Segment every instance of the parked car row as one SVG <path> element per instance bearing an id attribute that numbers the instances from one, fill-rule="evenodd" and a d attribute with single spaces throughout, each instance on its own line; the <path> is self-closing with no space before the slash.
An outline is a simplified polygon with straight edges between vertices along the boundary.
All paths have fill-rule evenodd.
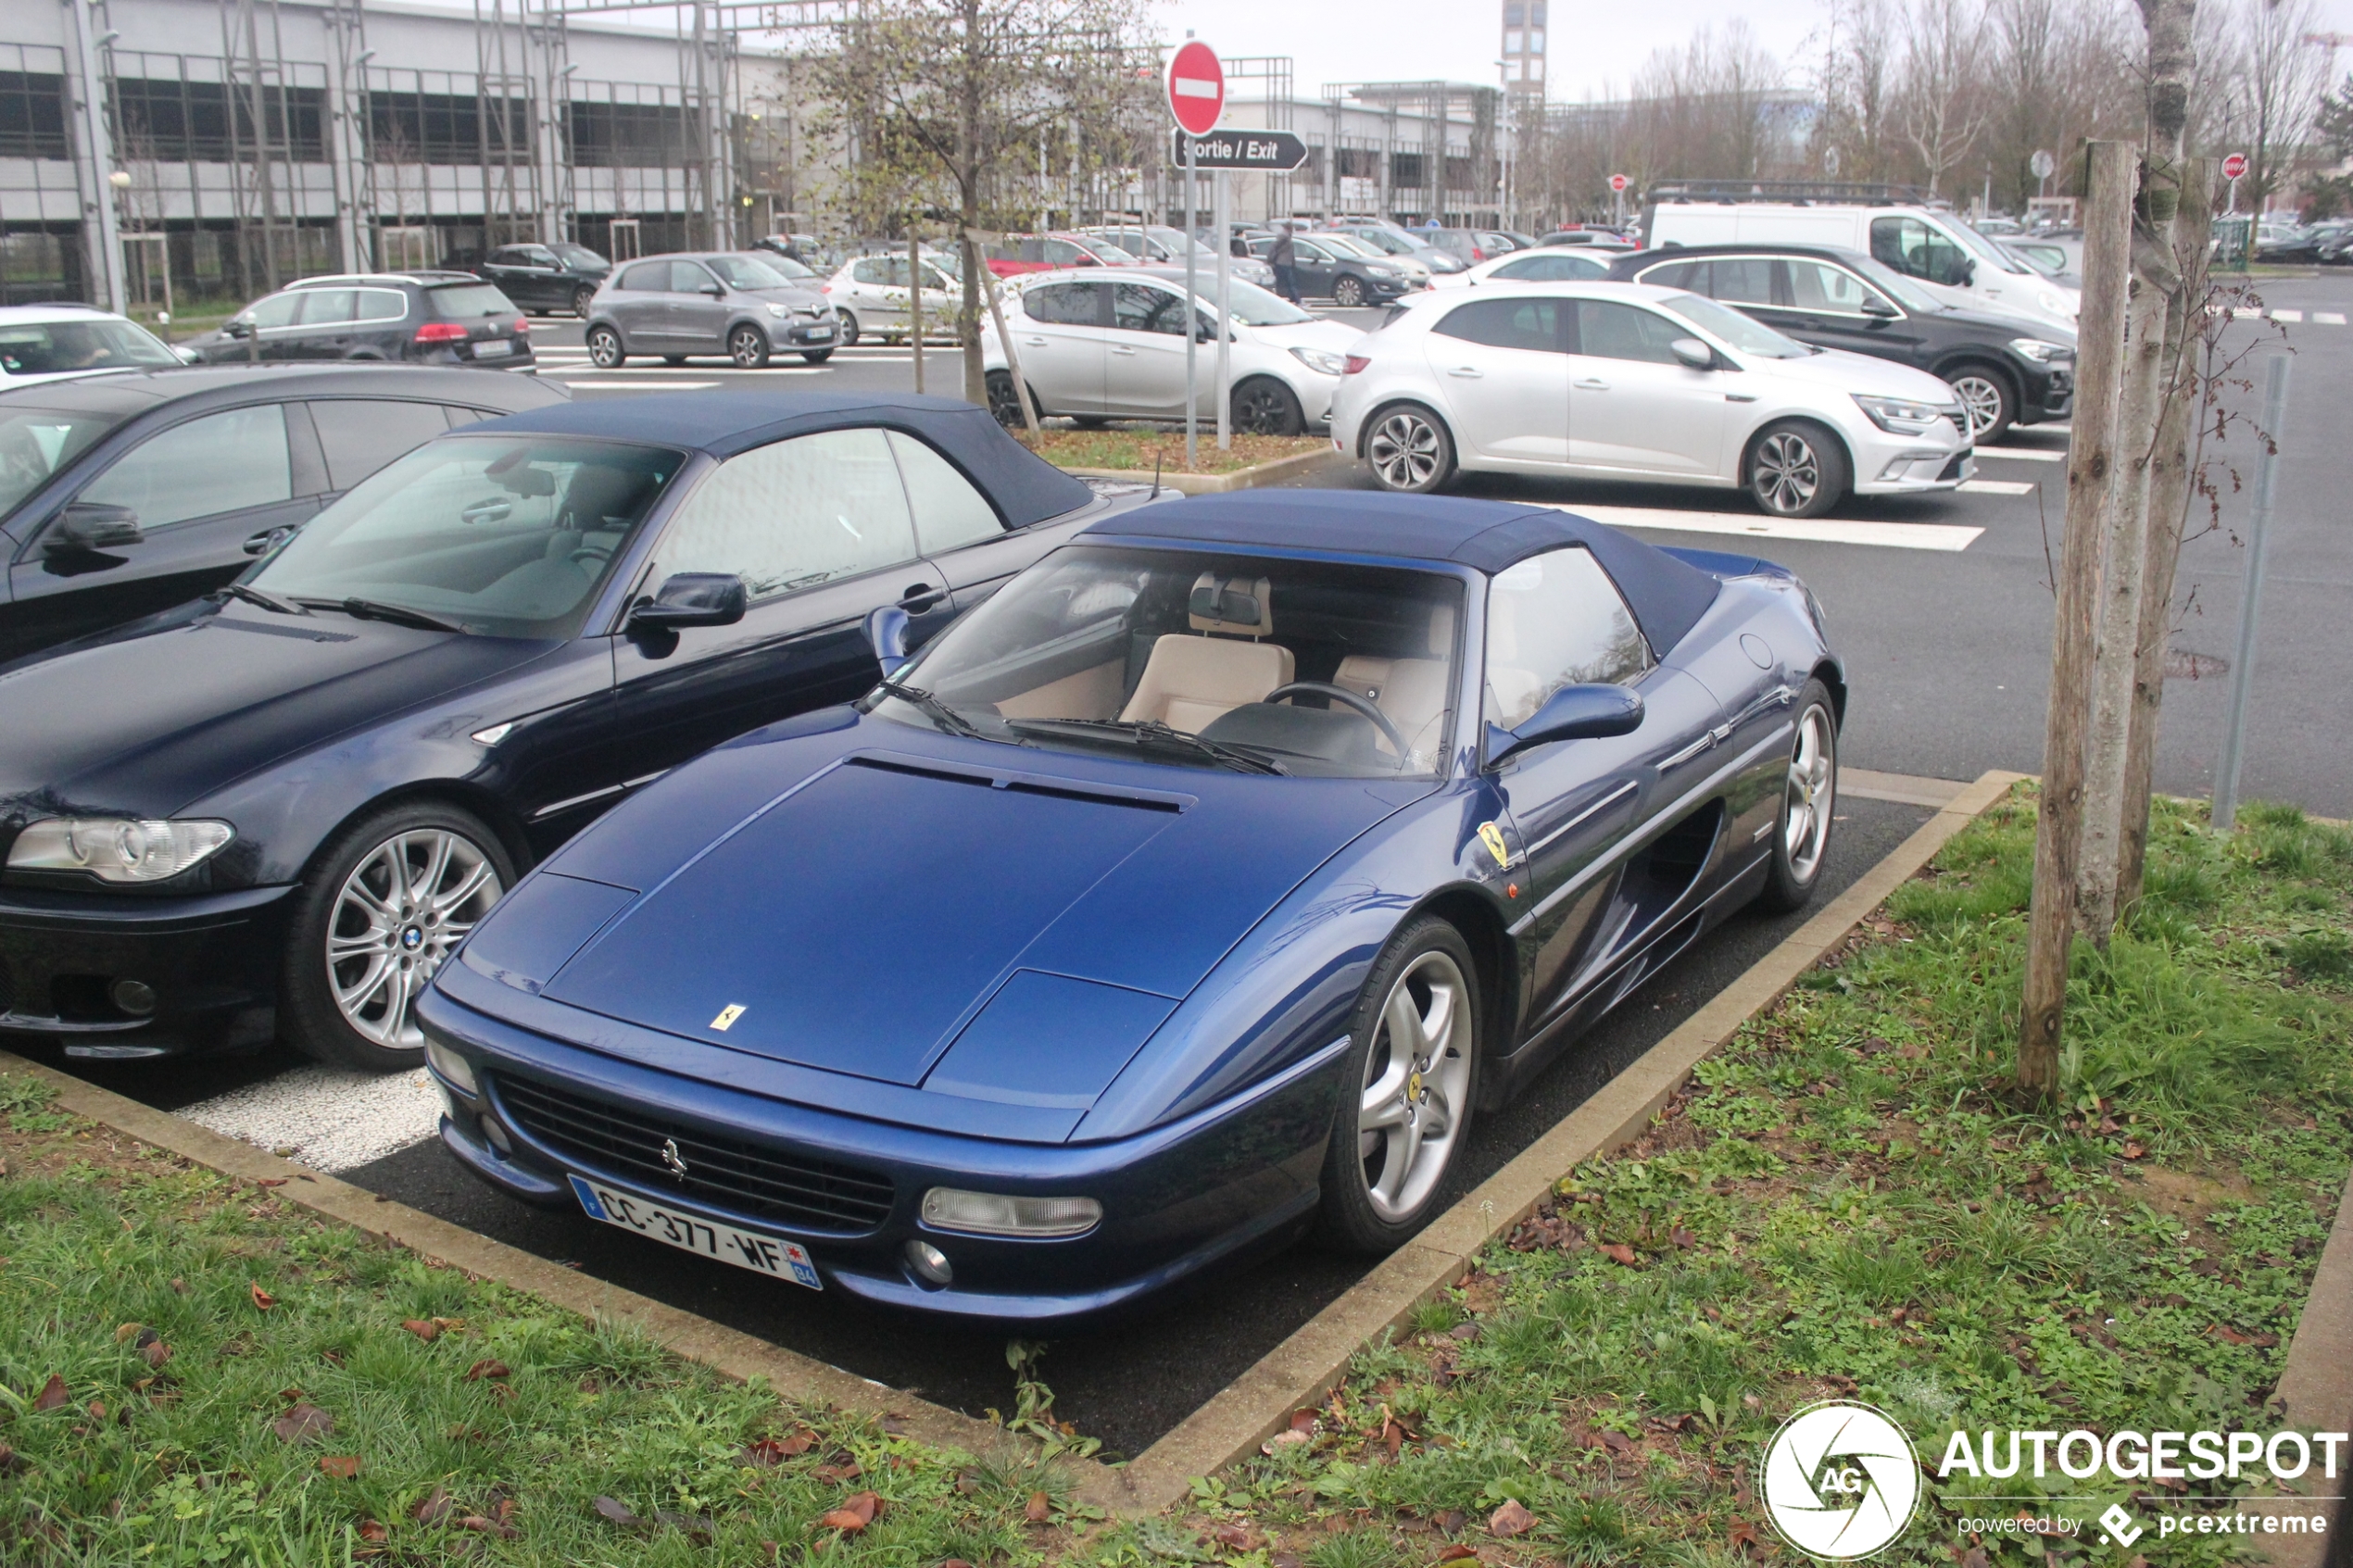
<path id="1" fill-rule="evenodd" d="M 200 472 L 284 471 L 342 493 L 258 534 L 258 558 L 218 590 L 0 668 L 0 1035 L 89 1060 L 175 1055 L 279 1038 L 346 1068 L 429 1068 L 446 1150 L 488 1185 L 790 1284 L 1001 1323 L 1080 1317 L 1158 1291 L 1241 1248 L 1317 1228 L 1346 1248 L 1389 1251 L 1436 1212 L 1470 1128 L 1703 931 L 1753 902 L 1787 911 L 1813 896 L 1833 829 L 1845 676 L 1804 584 L 1761 560 L 1656 548 L 1545 507 L 1355 494 L 1174 501 L 1058 472 L 963 403 L 737 390 L 569 404 L 527 377 L 340 366 L 142 370 L 0 394 L 0 404 L 146 397 L 94 434 L 57 424 L 19 433 L 48 469 L 9 536 L 87 553 L 127 544 Z M 1042 273 L 1019 296 L 1174 312 L 1181 345 L 1198 311 L 1163 269 Z M 434 434 L 360 476 L 396 439 L 381 404 L 448 411 L 489 395 L 543 405 Z M 1733 312 L 1682 292 L 1648 290 L 1731 341 Z M 1510 304 L 1501 287 L 1404 316 Z M 1333 326 L 1293 313 L 1251 342 Z M 286 452 L 232 439 L 276 420 Z"/>

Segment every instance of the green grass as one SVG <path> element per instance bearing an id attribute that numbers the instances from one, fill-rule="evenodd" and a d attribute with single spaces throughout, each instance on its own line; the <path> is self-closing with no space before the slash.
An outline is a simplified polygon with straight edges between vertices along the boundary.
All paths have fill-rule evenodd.
<path id="1" fill-rule="evenodd" d="M 2064 1102 L 2030 1108 L 2008 1093 L 2032 835 L 2032 797 L 2022 794 L 1952 841 L 1931 872 L 1897 892 L 1868 945 L 1819 971 L 1714 1059 L 1642 1144 L 1563 1181 L 1554 1212 L 1489 1249 L 1470 1280 L 1357 1360 L 1314 1442 L 1284 1446 L 1195 1503 L 1202 1520 L 1239 1512 L 1315 1568 L 1358 1568 L 1381 1560 L 1366 1535 L 1425 1564 L 1451 1537 L 1517 1562 L 1724 1563 L 1780 1548 L 1753 1493 L 1761 1448 L 1788 1412 L 1817 1399 L 1851 1393 L 1894 1413 L 1933 1467 L 1955 1428 L 2271 1429 L 2265 1410 L 2353 1156 L 2353 1019 L 2347 952 L 2353 836 L 2277 809 L 2249 809 L 2235 838 L 2208 833 L 2201 809 L 2159 803 L 2146 897 L 2106 954 L 2079 945 L 2070 985 Z M 1960 1475 L 1931 1489 L 1907 1537 L 1874 1561 L 1947 1564 L 1968 1549 L 1955 1517 L 2020 1508 L 1971 1499 L 2024 1487 Z M 2164 1566 L 2227 1562 L 2237 1546 L 2220 1536 L 2160 1538 L 2153 1528 L 2133 1551 Z M 1524 1503 L 1535 1523 L 1505 1546 L 1486 1525 L 1506 1499 Z M 2032 1555 L 2088 1561 L 2113 1553 L 2093 1527 L 2090 1544 L 2032 1541 Z M 1153 1555 L 1116 1532 L 1091 1549 L 1104 1562 Z M 1982 1542 L 1994 1562 L 2029 1555 L 2020 1537 Z M 1392 1459 L 1381 1432 L 1391 1419 L 1409 1433 Z M 2048 1491 L 2081 1491 L 2053 1471 Z"/>
<path id="2" fill-rule="evenodd" d="M 826 1564 L 926 1568 L 946 1559 L 1009 1564 L 1035 1561 L 1051 1532 L 1032 1530 L 1023 1513 L 1034 1490 L 1068 1500 L 1062 1473 L 984 1465 L 896 1436 L 882 1424 L 796 1405 L 673 1358 L 632 1330 L 588 1321 L 414 1257 L 54 1110 L 41 1084 L 0 1077 L 0 1562 L 30 1565 L 427 1563 L 645 1564 L 801 1562 L 822 1546 Z M 885 1500 L 872 1526 L 851 1536 L 821 1525 L 821 1516 L 868 1489 Z M 305 1404 L 333 1417 L 332 1432 L 284 1439 L 272 1426 Z M 802 1450 L 768 1465 L 745 1452 L 764 1436 Z M 596 1511 L 606 1497 L 642 1523 L 615 1524 Z M 56 1409 L 36 1409 L 53 1375 L 67 1394 Z M 170 1354 L 154 1366 L 140 1348 L 152 1335 Z M 401 1326 L 443 1320 L 430 1343 Z"/>

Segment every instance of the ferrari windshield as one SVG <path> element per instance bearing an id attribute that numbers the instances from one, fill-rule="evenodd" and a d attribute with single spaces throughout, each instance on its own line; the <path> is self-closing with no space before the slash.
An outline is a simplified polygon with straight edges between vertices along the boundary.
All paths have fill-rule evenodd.
<path id="1" fill-rule="evenodd" d="M 684 460 L 675 451 L 622 443 L 550 437 L 451 436 L 429 443 L 387 466 L 314 518 L 251 581 L 251 586 L 305 606 L 365 605 L 384 618 L 444 622 L 459 631 L 501 636 L 560 638 L 573 635 L 615 558 Z"/>
<path id="2" fill-rule="evenodd" d="M 1048 749 L 1111 753 L 1163 764 L 1279 774 L 1356 777 L 1428 776 L 1441 771 L 1453 724 L 1462 583 L 1441 573 L 1248 555 L 1076 545 L 1043 559 L 949 630 L 875 695 L 873 712 L 894 721 Z"/>

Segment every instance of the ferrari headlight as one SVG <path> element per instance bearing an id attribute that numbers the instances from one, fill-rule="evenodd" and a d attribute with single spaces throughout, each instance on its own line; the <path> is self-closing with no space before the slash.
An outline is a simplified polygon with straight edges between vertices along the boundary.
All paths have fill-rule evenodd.
<path id="1" fill-rule="evenodd" d="M 461 1058 L 428 1036 L 425 1046 L 427 1060 L 434 1071 L 450 1085 L 471 1098 L 480 1095 L 477 1084 L 470 1065 Z"/>
<path id="2" fill-rule="evenodd" d="M 1921 433 L 1947 416 L 1944 408 L 1915 400 L 1894 397 L 1853 395 L 1855 402 L 1879 428 L 1894 433 L 1912 434 Z"/>
<path id="3" fill-rule="evenodd" d="M 235 834 L 230 823 L 214 821 L 128 820 L 107 818 L 54 818 L 35 822 L 21 831 L 10 848 L 6 863 L 9 870 L 82 871 L 115 884 L 145 884 L 169 879 L 198 864 L 230 843 Z"/>
<path id="4" fill-rule="evenodd" d="M 2073 351 L 2064 345 L 2035 338 L 2021 338 L 2011 341 L 2008 345 L 2011 350 L 2023 358 L 2038 364 L 2047 364 L 2059 358 L 2072 358 Z"/>
<path id="5" fill-rule="evenodd" d="M 1094 1227 L 1101 1220 L 1101 1205 L 1092 1198 L 1017 1197 L 935 1186 L 925 1194 L 921 1207 L 922 1222 L 937 1229 L 991 1236 L 1051 1237 L 1078 1235 Z"/>
<path id="6" fill-rule="evenodd" d="M 1343 355 L 1308 347 L 1291 347 L 1290 354 L 1312 370 L 1327 375 L 1339 376 L 1345 372 L 1346 360 Z"/>

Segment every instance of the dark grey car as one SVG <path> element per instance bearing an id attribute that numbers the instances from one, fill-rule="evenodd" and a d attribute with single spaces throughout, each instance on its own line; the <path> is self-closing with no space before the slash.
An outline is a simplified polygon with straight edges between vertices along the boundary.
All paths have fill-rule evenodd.
<path id="1" fill-rule="evenodd" d="M 823 363 L 835 348 L 840 329 L 830 302 L 817 290 L 789 277 L 756 252 L 675 253 L 621 264 L 598 293 L 588 311 L 586 342 L 592 362 L 600 369 L 621 366 L 631 354 L 658 356 L 673 365 L 696 355 L 726 355 L 739 369 L 761 368 L 774 351 L 798 352 L 808 364 Z"/>

